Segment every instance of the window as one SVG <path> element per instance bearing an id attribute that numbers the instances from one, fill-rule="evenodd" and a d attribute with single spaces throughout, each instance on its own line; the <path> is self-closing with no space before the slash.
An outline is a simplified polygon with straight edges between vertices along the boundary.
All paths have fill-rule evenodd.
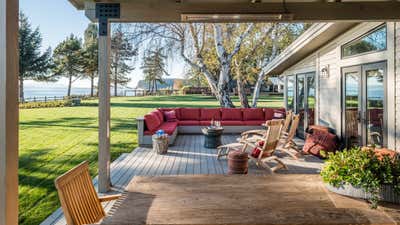
<path id="1" fill-rule="evenodd" d="M 290 110 L 294 110 L 294 76 L 292 75 L 287 77 L 287 109 Z"/>
<path id="2" fill-rule="evenodd" d="M 387 29 L 385 24 L 376 28 L 362 36 L 342 46 L 342 57 L 348 57 L 357 55 L 365 53 L 386 50 L 387 40 Z"/>

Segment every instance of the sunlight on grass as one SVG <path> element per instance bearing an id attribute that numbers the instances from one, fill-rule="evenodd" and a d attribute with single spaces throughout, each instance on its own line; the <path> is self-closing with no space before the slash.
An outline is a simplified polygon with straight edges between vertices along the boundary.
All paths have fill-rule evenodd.
<path id="1" fill-rule="evenodd" d="M 59 207 L 58 197 L 54 185 L 55 178 L 85 160 L 90 161 L 90 171 L 93 176 L 97 174 L 98 114 L 97 101 L 83 101 L 84 106 L 60 108 L 30 109 L 20 110 L 20 128 L 19 177 L 20 223 L 25 225 L 38 224 Z M 113 160 L 123 153 L 130 152 L 137 146 L 137 134 L 135 117 L 141 116 L 155 108 L 164 107 L 218 107 L 218 103 L 213 97 L 207 96 L 153 96 L 151 97 L 127 97 L 113 98 L 111 102 L 111 115 L 112 119 L 111 136 L 111 154 Z M 283 107 L 282 96 L 262 96 L 259 102 L 259 107 Z M 238 99 L 234 96 L 235 105 L 239 106 Z"/>

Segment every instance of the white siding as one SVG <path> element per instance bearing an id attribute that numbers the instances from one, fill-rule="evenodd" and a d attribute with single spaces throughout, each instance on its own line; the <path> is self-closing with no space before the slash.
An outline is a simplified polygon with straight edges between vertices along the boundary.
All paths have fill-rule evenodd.
<path id="1" fill-rule="evenodd" d="M 351 66 L 382 61 L 387 61 L 388 69 L 388 95 L 393 95 L 392 93 L 396 92 L 396 99 L 388 97 L 388 143 L 390 148 L 400 148 L 400 71 L 400 22 L 396 26 L 396 64 L 398 69 L 396 71 L 396 82 L 394 82 L 394 40 L 394 23 L 388 23 L 388 50 L 344 59 L 341 58 L 341 46 L 346 43 L 362 35 L 381 24 L 382 23 L 367 22 L 356 26 L 328 43 L 306 58 L 286 70 L 282 75 L 291 75 L 305 72 L 316 71 L 317 81 L 317 97 L 316 120 L 319 124 L 328 126 L 336 130 L 337 134 L 341 135 L 341 125 L 342 121 L 341 114 L 341 68 Z M 325 78 L 320 78 L 320 67 L 329 66 L 329 77 Z M 393 108 L 396 103 L 396 113 Z"/>

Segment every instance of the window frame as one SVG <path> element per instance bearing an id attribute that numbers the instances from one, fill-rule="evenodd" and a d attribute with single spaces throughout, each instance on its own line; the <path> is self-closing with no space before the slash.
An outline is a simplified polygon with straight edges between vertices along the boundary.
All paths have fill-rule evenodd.
<path id="1" fill-rule="evenodd" d="M 369 54 L 385 51 L 387 50 L 388 39 L 388 35 L 387 24 L 385 23 L 383 23 L 379 25 L 361 35 L 349 41 L 342 45 L 341 46 L 341 59 L 346 59 L 350 58 L 364 55 Z M 376 50 L 364 52 L 352 55 L 346 56 L 344 56 L 344 48 L 349 45 L 350 45 L 350 43 L 360 40 L 369 35 L 377 31 L 385 26 L 385 48 L 380 50 Z"/>

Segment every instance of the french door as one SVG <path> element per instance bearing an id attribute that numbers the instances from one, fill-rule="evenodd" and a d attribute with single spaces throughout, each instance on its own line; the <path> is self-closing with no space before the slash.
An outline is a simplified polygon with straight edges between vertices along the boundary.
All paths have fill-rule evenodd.
<path id="1" fill-rule="evenodd" d="M 342 97 L 342 133 L 347 147 L 369 145 L 381 146 L 386 146 L 387 142 L 386 133 L 386 123 L 387 119 L 386 106 L 386 62 L 375 63 L 342 68 L 342 88 L 343 92 Z"/>
<path id="2" fill-rule="evenodd" d="M 295 112 L 300 115 L 300 120 L 297 132 L 297 136 L 304 138 L 305 136 L 305 129 L 309 126 L 314 124 L 314 120 L 315 98 L 315 73 L 306 73 L 304 74 L 300 74 L 296 75 L 296 103 Z"/>

